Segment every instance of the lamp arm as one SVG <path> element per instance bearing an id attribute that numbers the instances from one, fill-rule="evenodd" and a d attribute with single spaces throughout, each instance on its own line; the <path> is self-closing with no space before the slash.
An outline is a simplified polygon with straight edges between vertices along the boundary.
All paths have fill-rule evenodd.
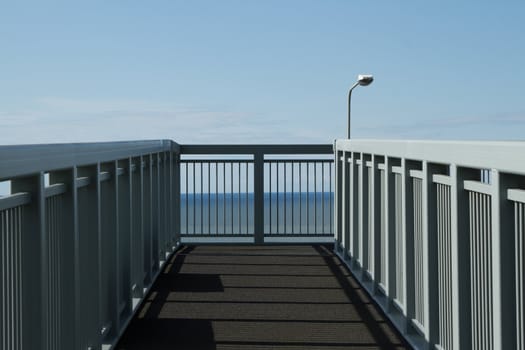
<path id="1" fill-rule="evenodd" d="M 348 130 L 348 139 L 350 139 L 350 138 L 351 132 L 350 134 L 351 128 L 351 98 L 353 89 L 359 85 L 359 82 L 356 82 L 350 89 L 348 95 L 348 126 L 347 124 Z"/>

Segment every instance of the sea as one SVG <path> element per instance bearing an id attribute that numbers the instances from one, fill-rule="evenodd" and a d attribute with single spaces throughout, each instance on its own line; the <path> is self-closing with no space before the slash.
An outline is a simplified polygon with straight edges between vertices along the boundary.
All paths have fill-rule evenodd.
<path id="1" fill-rule="evenodd" d="M 181 234 L 186 235 L 252 235 L 254 231 L 254 193 L 219 193 L 203 193 L 189 194 L 181 193 Z M 333 230 L 334 192 L 296 193 L 282 193 L 264 193 L 264 233 L 270 235 L 306 235 L 332 234 Z"/>

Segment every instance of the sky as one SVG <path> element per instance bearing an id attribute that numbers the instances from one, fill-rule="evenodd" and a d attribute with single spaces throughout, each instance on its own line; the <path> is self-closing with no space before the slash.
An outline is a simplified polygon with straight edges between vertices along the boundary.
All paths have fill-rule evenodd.
<path id="1" fill-rule="evenodd" d="M 348 90 L 359 74 L 374 74 L 375 80 L 371 86 L 354 89 L 352 100 L 352 137 L 372 139 L 415 139 L 520 140 L 525 138 L 525 1 L 363 1 L 341 0 L 311 1 L 238 0 L 204 1 L 22 1 L 3 2 L 0 8 L 0 144 L 14 144 L 158 139 L 171 139 L 180 143 L 329 143 L 346 136 Z"/>

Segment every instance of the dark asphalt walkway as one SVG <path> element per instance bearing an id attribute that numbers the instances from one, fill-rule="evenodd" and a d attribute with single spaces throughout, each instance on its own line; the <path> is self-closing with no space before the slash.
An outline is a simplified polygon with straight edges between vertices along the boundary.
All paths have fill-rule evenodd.
<path id="1" fill-rule="evenodd" d="M 115 348 L 119 350 L 210 349 L 240 349 L 244 350 L 285 349 L 335 350 L 344 349 L 403 349 L 408 347 L 384 316 L 329 248 L 321 245 L 285 246 L 270 246 L 207 246 L 185 247 L 174 256 L 154 285 L 146 300 Z"/>

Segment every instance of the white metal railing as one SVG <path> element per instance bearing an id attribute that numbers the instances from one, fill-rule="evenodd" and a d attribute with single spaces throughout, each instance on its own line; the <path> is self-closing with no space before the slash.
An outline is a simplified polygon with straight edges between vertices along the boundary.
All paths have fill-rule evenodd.
<path id="1" fill-rule="evenodd" d="M 11 194 L 0 198 L 0 349 L 10 350 L 31 349 L 108 349 L 121 334 L 178 241 L 178 166 L 179 146 L 171 141 L 156 141 L 58 145 L 12 146 L 0 146 L 0 181 L 10 180 Z"/>
<path id="2" fill-rule="evenodd" d="M 335 144 L 336 174 L 336 193 L 335 226 L 336 250 L 411 343 L 418 348 L 434 347 L 440 349 L 523 349 L 525 345 L 524 277 L 525 229 L 525 142 L 456 142 L 337 140 Z"/>

